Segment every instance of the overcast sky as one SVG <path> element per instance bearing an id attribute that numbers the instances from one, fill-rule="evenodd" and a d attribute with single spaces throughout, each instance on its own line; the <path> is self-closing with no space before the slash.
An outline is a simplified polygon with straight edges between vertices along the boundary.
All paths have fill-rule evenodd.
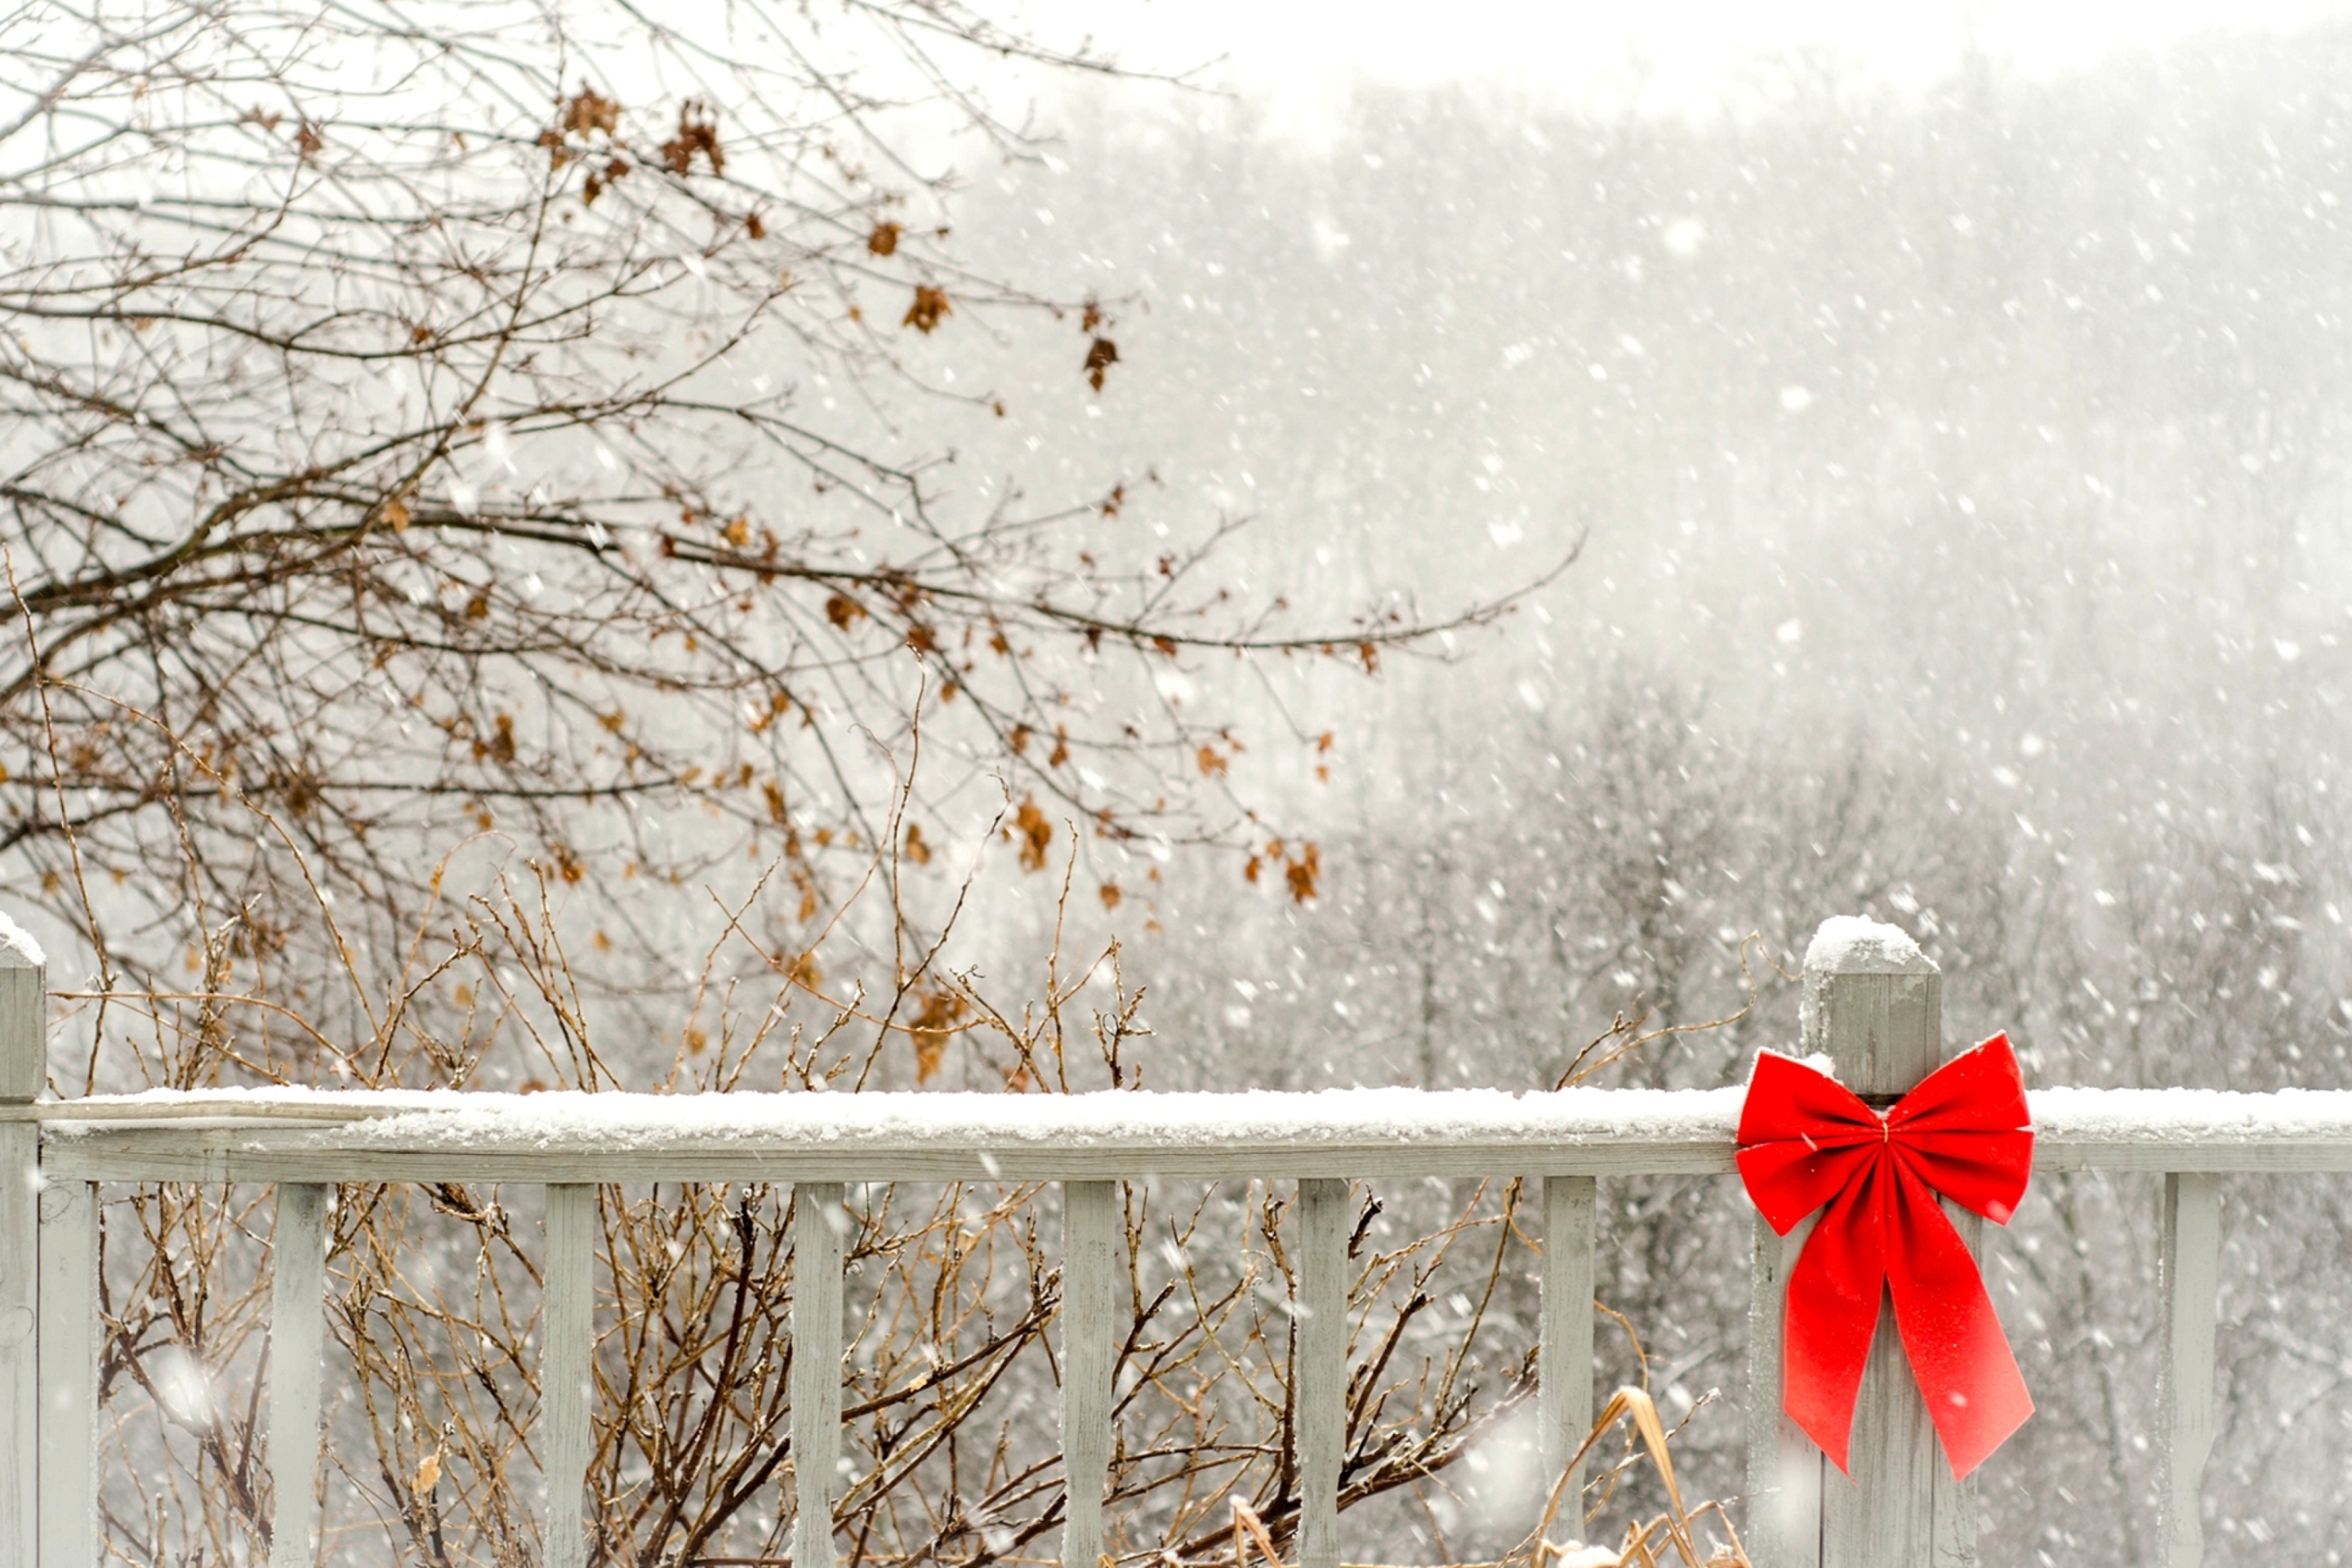
<path id="1" fill-rule="evenodd" d="M 1918 87 L 1948 72 L 1970 41 L 2034 74 L 2067 69 L 2116 51 L 2168 44 L 2213 27 L 2285 28 L 2352 14 L 2352 0 L 1644 0 L 1638 6 L 1581 0 L 1028 0 L 1029 11 L 1050 36 L 1089 33 L 1134 68 L 1173 68 L 1215 59 L 1222 84 L 1272 93 L 1286 124 L 1308 133 L 1358 76 L 1423 84 L 1450 79 L 1490 81 L 1541 96 L 1620 100 L 1637 80 L 1643 109 L 1702 110 L 1721 101 L 1759 59 L 1828 47 L 1900 86 Z"/>

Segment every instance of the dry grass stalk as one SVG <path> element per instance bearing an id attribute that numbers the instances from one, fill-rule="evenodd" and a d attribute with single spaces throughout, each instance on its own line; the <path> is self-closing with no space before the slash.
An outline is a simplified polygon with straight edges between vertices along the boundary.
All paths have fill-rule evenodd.
<path id="1" fill-rule="evenodd" d="M 1617 1389 L 1551 1492 L 1537 1529 L 1503 1560 L 1504 1568 L 1582 1568 L 1589 1548 L 1555 1542 L 1550 1535 L 1565 1503 L 1568 1476 L 1621 1423 L 1630 1427 L 1629 1441 L 1637 1437 L 1666 1493 L 1668 1508 L 1647 1520 L 1630 1521 L 1613 1563 L 1623 1568 L 1656 1568 L 1667 1548 L 1685 1568 L 1752 1568 L 1727 1510 L 1720 1500 L 1709 1500 L 1691 1509 L 1685 1505 L 1673 1464 L 1668 1436 L 1648 1393 L 1632 1386 Z M 1693 1527 L 1709 1516 L 1720 1522 L 1730 1540 L 1702 1556 Z"/>

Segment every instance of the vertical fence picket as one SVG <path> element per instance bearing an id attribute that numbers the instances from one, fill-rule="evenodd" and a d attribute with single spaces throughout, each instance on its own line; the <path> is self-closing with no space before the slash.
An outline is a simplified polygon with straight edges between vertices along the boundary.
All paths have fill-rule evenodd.
<path id="1" fill-rule="evenodd" d="M 2210 1173 L 2177 1173 L 2166 1176 L 2160 1227 L 2159 1276 L 2165 1332 L 2158 1405 L 2159 1503 L 2158 1563 L 2164 1568 L 2200 1568 L 2203 1556 L 2200 1497 L 2202 1479 L 2214 1435 L 2214 1371 L 2220 1237 L 2219 1179 Z"/>
<path id="2" fill-rule="evenodd" d="M 1302 1179 L 1299 1184 L 1299 1279 L 1294 1406 L 1300 1500 L 1299 1568 L 1339 1568 L 1338 1500 L 1345 1442 L 1347 1373 L 1347 1183 L 1337 1179 Z"/>
<path id="3" fill-rule="evenodd" d="M 1062 1351 L 1061 1433 L 1066 1490 L 1062 1568 L 1096 1568 L 1104 1550 L 1103 1501 L 1111 1450 L 1111 1415 L 1118 1340 L 1114 1328 L 1119 1184 L 1108 1182 L 1074 1182 L 1064 1184 L 1064 1253 L 1061 1309 Z"/>
<path id="4" fill-rule="evenodd" d="M 1544 1251 L 1538 1359 L 1539 1452 L 1543 1485 L 1552 1487 L 1588 1434 L 1593 1415 L 1592 1361 L 1594 1310 L 1595 1183 L 1591 1176 L 1553 1176 L 1543 1180 Z M 1570 1533 L 1581 1540 L 1583 1467 L 1580 1463 L 1565 1491 L 1560 1519 Z"/>
<path id="5" fill-rule="evenodd" d="M 547 1185 L 545 1288 L 541 1345 L 541 1406 L 547 1496 L 543 1559 L 546 1568 L 582 1568 L 586 1555 L 583 1491 L 593 1447 L 593 1263 L 598 1188 L 590 1183 Z"/>
<path id="6" fill-rule="evenodd" d="M 37 1458 L 40 1446 L 38 1365 L 39 1138 L 37 1123 L 23 1120 L 0 1121 L 0 1568 L 35 1568 L 38 1549 Z M 0 1107 L 28 1107 L 46 1085 L 47 967 L 28 941 L 19 942 L 13 923 L 0 933 Z"/>
<path id="7" fill-rule="evenodd" d="M 97 1369 L 102 1327 L 99 1301 L 99 1229 L 96 1184 L 59 1179 L 45 1184 L 40 1194 L 39 1270 L 39 1380 L 41 1402 L 38 1554 L 40 1568 L 92 1568 L 96 1562 L 96 1495 Z"/>
<path id="8" fill-rule="evenodd" d="M 793 1331 L 792 1445 L 796 1485 L 793 1568 L 833 1568 L 833 1504 L 836 1492 L 842 1403 L 843 1235 L 846 1224 L 842 1184 L 805 1183 L 795 1189 Z"/>
<path id="9" fill-rule="evenodd" d="M 320 1394 L 328 1187 L 320 1184 L 283 1184 L 278 1187 L 272 1251 L 275 1274 L 269 1347 L 269 1393 L 268 1459 L 274 1493 L 269 1568 L 307 1568 L 313 1561 L 312 1535 L 320 1432 Z"/>
<path id="10" fill-rule="evenodd" d="M 1977 1474 L 1956 1479 L 1939 1455 L 1934 1470 L 1934 1568 L 1979 1568 L 1976 1529 L 1979 1500 Z M 1982 1268 L 1986 1236 L 1984 1218 L 1947 1199 L 1943 1205 L 1970 1254 Z"/>
<path id="11" fill-rule="evenodd" d="M 1784 1239 L 1759 1214 L 1753 1220 L 1751 1298 L 1747 1384 L 1748 1512 L 1744 1542 L 1757 1568 L 1817 1568 L 1821 1561 L 1821 1494 L 1824 1460 L 1820 1451 L 1783 1413 L 1783 1333 L 1787 1280 L 1811 1225 L 1808 1220 Z"/>

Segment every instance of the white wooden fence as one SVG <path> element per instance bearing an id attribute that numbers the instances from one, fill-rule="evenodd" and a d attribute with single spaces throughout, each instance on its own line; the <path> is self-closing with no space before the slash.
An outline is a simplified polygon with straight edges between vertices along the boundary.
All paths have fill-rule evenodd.
<path id="1" fill-rule="evenodd" d="M 328 1202 L 336 1182 L 497 1182 L 547 1184 L 542 1375 L 548 1568 L 578 1568 L 585 1555 L 583 1491 L 591 1452 L 594 1183 L 783 1181 L 797 1184 L 792 1451 L 798 1498 L 794 1568 L 831 1568 L 843 1340 L 839 1212 L 844 1183 L 1007 1179 L 1066 1183 L 1061 1324 L 1066 1510 L 1063 1568 L 1099 1568 L 1113 1384 L 1119 1183 L 1249 1177 L 1298 1182 L 1302 1247 L 1297 1410 L 1300 1568 L 1339 1568 L 1346 1360 L 1348 1182 L 1498 1174 L 1539 1177 L 1545 1204 L 1539 1405 L 1542 1463 L 1554 1477 L 1591 1419 L 1596 1177 L 1731 1173 L 1738 1094 L 1573 1090 L 1558 1095 L 939 1096 L 580 1097 L 570 1119 L 547 1114 L 551 1100 L 451 1094 L 167 1094 L 44 1102 L 46 974 L 0 950 L 0 1568 L 94 1568 L 99 1184 L 251 1181 L 278 1184 L 267 1432 L 277 1568 L 313 1562 Z M 2038 1170 L 2162 1172 L 2161 1256 L 2166 1329 L 2158 1450 L 2164 1507 L 2140 1560 L 2181 1568 L 2202 1561 L 2199 1486 L 2211 1439 L 2220 1181 L 2231 1173 L 2352 1171 L 2352 1092 L 2232 1096 L 2064 1089 L 2034 1094 Z M 1779 1415 L 1780 1296 L 1803 1231 L 1783 1242 L 1758 1219 L 1749 1356 L 1750 1549 L 1760 1568 L 1950 1568 L 1975 1562 L 1972 1501 L 1950 1479 L 1890 1324 L 1883 1326 L 1857 1412 L 1849 1482 Z M 1801 1037 L 1864 1097 L 1906 1091 L 1941 1058 L 1940 977 L 1925 960 L 1877 964 L 1851 957 L 1805 974 Z"/>

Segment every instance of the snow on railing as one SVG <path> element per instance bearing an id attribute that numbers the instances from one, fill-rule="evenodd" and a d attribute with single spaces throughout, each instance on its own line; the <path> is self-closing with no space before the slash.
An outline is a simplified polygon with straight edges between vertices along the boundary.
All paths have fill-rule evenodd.
<path id="1" fill-rule="evenodd" d="M 1337 1568 L 1345 1411 L 1348 1182 L 1452 1175 L 1540 1177 L 1544 1246 L 1538 1374 L 1539 1455 L 1549 1480 L 1574 1456 L 1592 1415 L 1594 1182 L 1600 1175 L 1728 1173 L 1742 1092 L 1572 1089 L 1546 1094 L 1383 1089 L 1303 1094 L 629 1094 L 212 1090 L 37 1101 L 46 1077 L 46 969 L 31 945 L 0 942 L 0 1568 L 95 1568 L 98 1183 L 185 1181 L 278 1184 L 267 1450 L 275 1500 L 272 1568 L 312 1563 L 328 1194 L 338 1181 L 544 1183 L 549 1195 L 542 1344 L 548 1568 L 578 1568 L 584 1557 L 583 1492 L 593 1445 L 593 1234 L 599 1183 L 760 1180 L 797 1184 L 793 1432 L 798 1508 L 793 1568 L 828 1568 L 841 1414 L 842 1238 L 832 1222 L 845 1183 L 998 1179 L 1066 1184 L 1061 1338 L 1066 1568 L 1097 1568 L 1114 1389 L 1119 1184 L 1162 1179 L 1297 1179 L 1301 1225 L 1297 1442 L 1300 1568 Z M 2031 1094 L 2038 1168 L 2164 1173 L 2160 1252 L 2165 1315 L 2158 1563 L 2188 1568 L 2202 1561 L 2198 1492 L 2211 1435 L 2220 1176 L 2230 1173 L 2352 1171 L 2352 1092 L 2045 1089 Z M 1975 1562 L 1973 1498 L 1949 1477 L 1895 1335 L 1879 1334 L 1856 1413 L 1849 1482 L 1780 1415 L 1781 1300 L 1802 1230 L 1784 1241 L 1758 1219 L 1749 1353 L 1749 1549 L 1759 1568 L 1919 1568 Z M 1940 975 L 1899 931 L 1833 921 L 1808 953 L 1800 1033 L 1859 1094 L 1906 1091 L 1941 1060 Z"/>

